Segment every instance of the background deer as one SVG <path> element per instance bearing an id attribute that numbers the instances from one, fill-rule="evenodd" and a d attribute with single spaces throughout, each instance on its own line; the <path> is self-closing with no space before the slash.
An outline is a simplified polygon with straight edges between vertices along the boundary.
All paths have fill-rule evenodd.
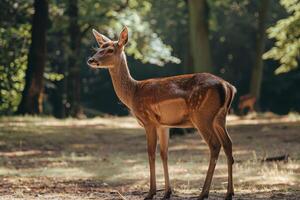
<path id="1" fill-rule="evenodd" d="M 98 43 L 99 47 L 94 55 L 88 59 L 88 65 L 94 68 L 107 68 L 111 76 L 115 91 L 120 100 L 126 105 L 137 119 L 140 125 L 144 126 L 146 133 L 148 154 L 150 169 L 150 189 L 145 199 L 152 199 L 156 192 L 155 159 L 157 140 L 159 137 L 161 159 L 163 164 L 165 184 L 165 193 L 163 199 L 169 199 L 172 192 L 169 181 L 168 164 L 168 147 L 169 133 L 168 129 L 171 127 L 196 127 L 209 147 L 210 153 L 210 159 L 209 166 L 203 188 L 201 193 L 199 199 L 203 199 L 208 197 L 210 187 L 214 171 L 221 147 L 222 146 L 227 157 L 228 163 L 228 183 L 226 199 L 231 199 L 234 194 L 232 175 L 232 165 L 234 161 L 232 155 L 232 143 L 226 129 L 226 117 L 235 93 L 235 87 L 218 77 L 207 73 L 202 73 L 183 75 L 164 78 L 151 79 L 140 81 L 134 80 L 130 75 L 124 51 L 124 47 L 128 40 L 128 29 L 125 27 L 120 34 L 118 41 L 113 41 L 93 29 L 93 33 Z"/>
<path id="2" fill-rule="evenodd" d="M 240 114 L 244 114 L 245 109 L 248 109 L 248 112 L 255 112 L 255 109 L 254 109 L 256 101 L 256 97 L 255 97 L 250 94 L 245 94 L 247 95 L 240 96 L 239 101 L 238 107 Z"/>

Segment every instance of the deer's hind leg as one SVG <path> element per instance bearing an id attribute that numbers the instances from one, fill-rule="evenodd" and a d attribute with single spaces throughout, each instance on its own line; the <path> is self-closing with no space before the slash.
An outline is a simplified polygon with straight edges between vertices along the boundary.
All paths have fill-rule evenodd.
<path id="1" fill-rule="evenodd" d="M 233 183 L 232 170 L 232 166 L 234 162 L 234 161 L 232 153 L 232 142 L 230 137 L 227 131 L 226 126 L 226 112 L 224 111 L 225 112 L 220 112 L 216 118 L 215 123 L 215 128 L 218 135 L 218 138 L 220 142 L 221 143 L 227 158 L 228 172 L 228 185 L 227 189 L 226 200 L 231 200 L 233 195 L 234 195 Z"/>
<path id="2" fill-rule="evenodd" d="M 146 197 L 145 196 L 145 200 L 149 200 L 153 199 L 153 198 L 156 193 L 156 183 L 155 164 L 155 157 L 157 142 L 157 136 L 156 127 L 154 126 L 148 126 L 146 127 L 145 128 L 146 132 L 147 146 L 148 155 L 150 171 L 150 189 Z"/>
<path id="3" fill-rule="evenodd" d="M 202 191 L 198 199 L 202 200 L 203 199 L 208 198 L 209 192 L 215 168 L 218 158 L 221 147 L 221 145 L 214 130 L 213 125 L 213 117 L 210 118 L 212 119 L 207 119 L 204 121 L 199 121 L 197 120 L 194 124 L 205 141 L 208 144 L 210 153 L 210 158 L 209 165 L 206 176 Z"/>
<path id="4" fill-rule="evenodd" d="M 169 199 L 172 193 L 172 192 L 169 180 L 168 163 L 168 149 L 169 133 L 169 129 L 167 128 L 166 128 L 161 127 L 157 128 L 157 134 L 159 139 L 160 147 L 160 154 L 163 165 L 164 174 L 165 184 L 165 193 L 163 198 L 162 199 L 164 200 Z"/>

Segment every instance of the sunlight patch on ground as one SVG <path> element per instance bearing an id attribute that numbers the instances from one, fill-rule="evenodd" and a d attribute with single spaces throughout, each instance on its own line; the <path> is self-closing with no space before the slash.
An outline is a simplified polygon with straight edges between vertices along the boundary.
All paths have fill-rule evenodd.
<path id="1" fill-rule="evenodd" d="M 69 119 L 60 121 L 55 119 L 46 120 L 41 118 L 25 120 L 21 118 L 10 121 L 0 120 L 0 149 L 0 177 L 3 185 L 9 180 L 16 179 L 27 180 L 27 184 L 35 189 L 37 180 L 43 183 L 44 179 L 50 179 L 51 184 L 55 185 L 59 179 L 62 183 L 61 191 L 64 192 L 69 186 L 70 194 L 77 190 L 77 185 L 83 185 L 83 196 L 92 190 L 108 189 L 112 191 L 116 189 L 131 198 L 131 192 L 139 192 L 137 199 L 149 190 L 149 171 L 145 135 L 142 128 L 137 128 L 138 126 L 133 118 L 116 118 L 112 117 L 101 119 L 73 120 Z M 229 127 L 229 132 L 234 142 L 233 153 L 236 162 L 233 166 L 235 193 L 242 196 L 254 194 L 264 199 L 271 198 L 274 191 L 287 193 L 300 190 L 299 132 L 300 128 L 298 123 L 279 125 L 253 125 L 245 126 L 234 125 Z M 209 154 L 208 147 L 198 134 L 188 134 L 170 138 L 169 165 L 170 180 L 176 194 L 184 194 L 194 196 L 201 193 L 209 162 Z M 227 183 L 227 159 L 222 149 L 218 160 L 211 188 L 211 194 L 218 196 L 221 200 L 226 193 Z M 157 185 L 159 190 L 164 187 L 163 169 L 158 147 L 156 161 Z M 279 156 L 289 154 L 288 162 L 262 162 L 266 156 Z M 51 193 L 53 188 L 47 185 L 44 187 Z M 21 187 L 21 182 L 15 182 L 14 186 Z M 113 195 L 106 191 L 107 196 Z M 6 193 L 4 188 L 1 194 Z M 42 186 L 40 191 L 45 191 Z M 15 123 L 21 123 L 20 127 Z M 78 183 L 79 178 L 83 181 Z"/>
<path id="2" fill-rule="evenodd" d="M 133 116 L 120 117 L 112 116 L 98 117 L 86 119 L 76 119 L 68 118 L 63 120 L 59 120 L 52 117 L 34 117 L 30 116 L 22 117 L 14 116 L 12 117 L 0 117 L 0 127 L 8 126 L 21 127 L 28 126 L 28 124 L 35 126 L 95 126 L 99 128 L 141 128 L 141 127 Z M 228 125 L 264 124 L 277 123 L 296 122 L 300 122 L 300 114 L 292 112 L 286 115 L 278 115 L 268 112 L 263 113 L 252 113 L 248 115 L 242 117 L 235 115 L 229 115 L 227 118 Z"/>
<path id="3" fill-rule="evenodd" d="M 37 177 L 41 176 L 54 177 L 68 177 L 77 178 L 81 177 L 84 178 L 91 177 L 95 174 L 92 174 L 82 170 L 81 168 L 64 168 L 59 167 L 45 168 L 23 169 L 17 169 L 3 168 L 4 167 L 0 168 L 0 176 L 10 176 L 29 177 Z"/>
<path id="4" fill-rule="evenodd" d="M 175 151 L 186 150 L 197 150 L 201 151 L 203 150 L 207 150 L 207 146 L 203 145 L 204 146 L 191 146 L 188 144 L 181 144 L 179 145 L 173 146 L 169 148 L 169 152 Z"/>
<path id="5" fill-rule="evenodd" d="M 43 119 L 44 118 L 36 118 L 32 117 L 28 119 L 23 117 L 10 117 L 0 118 L 0 127 L 10 126 L 17 127 L 22 127 L 30 125 L 33 126 L 73 126 L 77 127 L 82 126 L 95 126 L 99 128 L 141 128 L 141 127 L 137 122 L 135 118 L 128 116 L 130 117 L 120 117 L 109 116 L 105 117 L 97 117 L 90 119 L 74 119 L 68 118 L 63 120 L 59 120 L 51 117 Z"/>
<path id="6" fill-rule="evenodd" d="M 11 157 L 25 156 L 29 156 L 38 155 L 44 153 L 42 154 L 46 154 L 50 155 L 54 153 L 51 151 L 47 151 L 33 150 L 29 150 L 27 151 L 21 151 L 5 152 L 0 152 L 0 156 Z"/>
<path id="7" fill-rule="evenodd" d="M 249 187 L 256 188 L 260 191 L 265 189 L 276 190 L 278 189 L 278 185 L 290 187 L 296 186 L 300 184 L 300 180 L 297 175 L 292 169 L 299 169 L 300 164 L 297 160 L 297 164 L 295 161 L 289 161 L 289 163 L 282 163 L 284 162 L 276 163 L 277 162 L 272 163 L 268 163 L 252 162 L 241 164 L 236 164 L 234 168 L 234 172 L 235 181 L 237 186 L 241 186 L 249 185 Z M 237 188 L 243 188 L 239 187 Z M 255 186 L 257 187 L 252 187 Z"/>

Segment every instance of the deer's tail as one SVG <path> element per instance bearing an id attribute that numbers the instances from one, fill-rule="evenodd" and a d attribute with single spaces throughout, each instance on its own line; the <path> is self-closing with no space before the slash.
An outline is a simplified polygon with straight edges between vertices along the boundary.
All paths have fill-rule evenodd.
<path id="1" fill-rule="evenodd" d="M 218 86 L 220 97 L 221 103 L 221 107 L 220 112 L 227 114 L 229 111 L 235 95 L 237 91 L 235 87 L 229 83 L 225 81 L 218 85 Z"/>
<path id="2" fill-rule="evenodd" d="M 223 107 L 227 114 L 229 112 L 231 105 L 233 101 L 235 95 L 237 91 L 235 87 L 229 83 L 227 82 L 226 81 L 223 85 L 224 99 L 223 103 Z"/>

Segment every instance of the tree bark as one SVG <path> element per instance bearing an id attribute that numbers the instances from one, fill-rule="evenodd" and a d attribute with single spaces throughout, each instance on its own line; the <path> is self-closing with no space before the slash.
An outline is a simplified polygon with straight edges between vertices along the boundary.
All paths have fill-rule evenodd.
<path id="1" fill-rule="evenodd" d="M 209 8 L 206 0 L 189 0 L 188 2 L 189 8 L 190 42 L 191 53 L 193 61 L 193 66 L 194 72 L 213 72 L 210 48 L 209 39 L 209 29 L 208 24 Z"/>
<path id="2" fill-rule="evenodd" d="M 261 3 L 259 10 L 258 23 L 258 28 L 256 38 L 256 49 L 255 62 L 252 71 L 250 86 L 250 94 L 255 97 L 256 97 L 257 101 L 257 105 L 259 102 L 260 94 L 263 75 L 263 61 L 262 56 L 265 50 L 266 27 L 266 23 L 269 5 L 269 0 L 263 0 L 259 3 Z"/>
<path id="3" fill-rule="evenodd" d="M 31 43 L 29 52 L 28 57 L 28 66 L 26 72 L 25 82 L 25 86 L 22 94 L 22 98 L 17 111 L 18 114 L 39 114 L 43 112 L 43 89 L 44 91 L 43 75 L 46 62 L 46 35 L 48 20 L 48 0 L 34 0 L 34 9 L 35 11 L 33 17 L 31 35 Z"/>
<path id="4" fill-rule="evenodd" d="M 183 65 L 184 63 L 184 70 L 183 68 L 184 73 L 192 73 L 196 70 L 194 70 L 193 60 L 192 53 L 190 45 L 191 47 L 191 45 L 188 41 L 186 45 L 187 47 L 187 48 L 184 52 Z"/>
<path id="5" fill-rule="evenodd" d="M 69 32 L 70 40 L 69 42 L 70 54 L 68 58 L 68 68 L 69 76 L 67 77 L 68 83 L 68 103 L 70 106 L 69 112 L 68 114 L 74 117 L 79 117 L 83 114 L 80 102 L 81 88 L 81 79 L 80 75 L 81 69 L 78 57 L 79 54 L 80 56 L 80 46 L 81 38 L 80 27 L 78 23 L 78 4 L 77 0 L 69 0 L 68 5 L 69 27 Z"/>
<path id="6" fill-rule="evenodd" d="M 62 119 L 67 117 L 66 109 L 68 105 L 67 102 L 67 77 L 68 67 L 66 63 L 66 59 L 64 57 L 60 59 L 59 59 L 58 63 L 59 67 L 58 72 L 59 74 L 63 74 L 63 79 L 55 83 L 56 85 L 56 89 L 54 92 L 52 101 L 53 107 L 53 115 L 57 118 L 62 118 Z M 64 31 L 59 31 L 57 34 L 57 39 L 56 43 L 60 44 L 59 45 L 58 49 L 68 49 L 69 45 L 69 44 L 65 42 L 65 37 L 59 37 L 59 35 L 64 34 L 65 34 Z"/>

